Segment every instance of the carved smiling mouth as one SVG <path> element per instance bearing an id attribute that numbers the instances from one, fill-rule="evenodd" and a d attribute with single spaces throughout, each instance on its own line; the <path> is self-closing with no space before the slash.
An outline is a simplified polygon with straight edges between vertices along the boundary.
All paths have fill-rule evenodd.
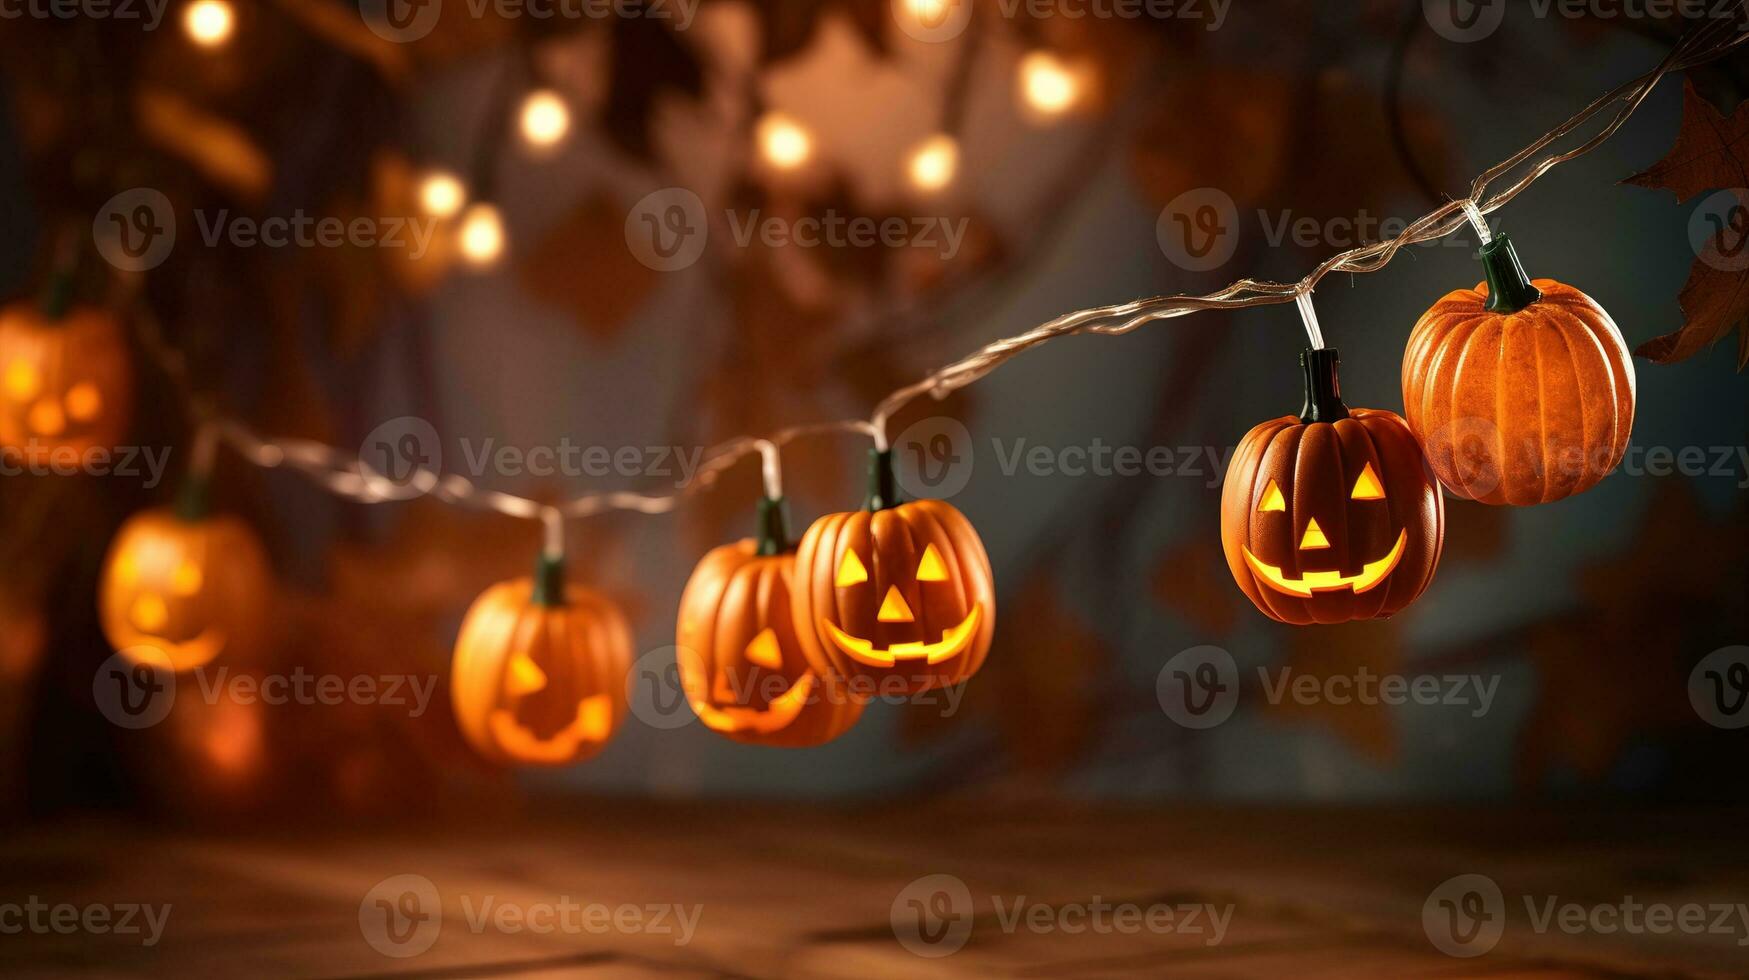
<path id="1" fill-rule="evenodd" d="M 130 658 L 179 671 L 201 667 L 213 660 L 224 649 L 226 637 L 223 631 L 215 627 L 209 627 L 189 640 L 175 641 L 124 627 L 121 648 Z"/>
<path id="2" fill-rule="evenodd" d="M 502 750 L 516 759 L 536 764 L 559 764 L 570 762 L 581 744 L 605 742 L 612 729 L 612 705 L 607 695 L 594 695 L 580 700 L 574 719 L 568 726 L 544 741 L 518 721 L 512 711 L 502 708 L 492 711 L 487 720 L 491 736 Z"/>
<path id="3" fill-rule="evenodd" d="M 706 726 L 716 731 L 730 733 L 750 731 L 760 734 L 769 734 L 786 728 L 797 719 L 813 691 L 816 677 L 809 673 L 794 683 L 781 695 L 770 701 L 765 709 L 735 707 L 715 708 L 702 699 L 690 699 L 692 708 Z"/>
<path id="4" fill-rule="evenodd" d="M 941 638 L 934 643 L 916 642 L 895 643 L 884 649 L 876 649 L 871 641 L 851 636 L 828 620 L 821 620 L 828 635 L 838 649 L 857 662 L 870 667 L 890 667 L 901 661 L 925 660 L 929 664 L 937 664 L 957 656 L 967 648 L 976 632 L 981 616 L 981 604 L 975 602 L 966 618 L 959 624 L 943 632 Z"/>
<path id="5" fill-rule="evenodd" d="M 1279 567 L 1267 564 L 1258 559 L 1248 547 L 1242 546 L 1242 551 L 1248 565 L 1256 575 L 1278 591 L 1301 597 L 1310 597 L 1315 593 L 1351 588 L 1354 594 L 1362 594 L 1374 588 L 1392 572 L 1399 562 L 1406 548 L 1406 529 L 1403 529 L 1391 551 L 1385 557 L 1365 564 L 1360 573 L 1346 577 L 1336 570 L 1306 571 L 1298 578 L 1287 578 Z"/>

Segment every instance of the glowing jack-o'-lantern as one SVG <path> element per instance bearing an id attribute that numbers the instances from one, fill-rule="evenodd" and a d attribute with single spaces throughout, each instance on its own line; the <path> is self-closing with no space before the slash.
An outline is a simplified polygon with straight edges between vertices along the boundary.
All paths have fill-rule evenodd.
<path id="1" fill-rule="evenodd" d="M 1439 480 L 1455 495 L 1489 504 L 1528 505 L 1553 501 L 1587 490 L 1615 468 L 1626 454 L 1635 410 L 1635 376 L 1629 351 L 1609 314 L 1581 291 L 1550 279 L 1528 280 L 1506 236 L 1496 236 L 1479 251 L 1488 280 L 1475 288 L 1449 292 L 1422 316 L 1409 337 L 1402 368 L 1405 414 Z"/>
<path id="2" fill-rule="evenodd" d="M 760 537 L 715 548 L 701 560 L 688 582 L 680 601 L 677 630 L 677 656 L 682 687 L 691 707 L 706 727 L 736 741 L 782 747 L 808 747 L 828 742 L 850 728 L 861 715 L 864 702 L 830 676 L 812 668 L 799 642 L 791 613 L 791 587 L 796 555 L 787 545 L 781 501 L 764 498 L 760 505 Z"/>
<path id="3" fill-rule="evenodd" d="M 992 643 L 995 614 L 993 575 L 982 542 L 968 520 L 955 508 L 937 499 L 897 503 L 890 452 L 873 452 L 871 459 L 871 491 L 864 510 L 823 516 L 809 528 L 798 548 L 791 608 L 798 638 L 815 668 L 857 681 L 851 687 L 864 695 L 912 693 L 959 683 L 979 670 Z"/>
<path id="4" fill-rule="evenodd" d="M 452 666 L 451 691 L 454 711 L 463 737 L 481 756 L 501 764 L 563 765 L 596 755 L 611 737 L 627 713 L 626 682 L 631 662 L 631 634 L 619 609 L 598 593 L 563 582 L 561 561 L 543 558 L 535 576 L 497 584 L 481 594 L 467 611 L 457 639 Z"/>
<path id="5" fill-rule="evenodd" d="M 96 307 L 76 307 L 58 316 L 46 315 L 37 304 L 20 302 L 0 310 L 0 448 L 34 467 L 77 458 L 91 449 L 116 445 L 127 433 L 132 393 L 132 368 L 122 328 L 115 315 Z"/>
<path id="6" fill-rule="evenodd" d="M 100 619 L 107 639 L 115 649 L 131 659 L 152 662 L 179 672 L 201 667 L 222 653 L 252 653 L 264 638 L 271 585 L 268 562 L 261 544 L 247 525 L 235 517 L 207 514 L 199 491 L 189 491 L 176 509 L 160 508 L 133 515 L 120 529 L 105 560 L 99 590 Z"/>
<path id="7" fill-rule="evenodd" d="M 1443 541 L 1443 502 L 1414 437 L 1402 419 L 1389 411 L 1347 408 L 1340 399 L 1336 350 L 1319 348 L 1302 354 L 1307 386 L 1306 404 L 1300 416 L 1286 416 L 1257 425 L 1240 442 L 1224 481 L 1222 499 L 1222 539 L 1227 562 L 1238 585 L 1262 613 L 1280 621 L 1298 625 L 1389 617 L 1425 590 L 1436 567 Z"/>

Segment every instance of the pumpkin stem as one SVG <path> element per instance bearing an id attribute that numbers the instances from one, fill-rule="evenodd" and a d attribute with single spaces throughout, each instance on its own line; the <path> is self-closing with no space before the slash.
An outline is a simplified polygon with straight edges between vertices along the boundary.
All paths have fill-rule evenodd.
<path id="1" fill-rule="evenodd" d="M 543 552 L 538 560 L 533 580 L 531 602 L 536 605 L 552 607 L 566 605 L 564 563 L 562 556 L 552 556 Z"/>
<path id="2" fill-rule="evenodd" d="M 1339 360 L 1338 351 L 1333 348 L 1316 348 L 1303 351 L 1300 358 L 1305 384 L 1305 401 L 1300 414 L 1301 423 L 1331 422 L 1350 417 L 1349 410 L 1341 398 L 1338 372 Z"/>
<path id="3" fill-rule="evenodd" d="M 1483 245 L 1477 253 L 1483 265 L 1489 292 L 1486 310 L 1493 313 L 1508 314 L 1518 311 L 1540 300 L 1542 294 L 1531 282 L 1524 270 L 1514 247 L 1505 234 L 1498 234 L 1489 242 Z"/>
<path id="4" fill-rule="evenodd" d="M 761 497 L 758 503 L 756 524 L 757 542 L 756 554 L 760 556 L 772 556 L 790 550 L 784 498 Z"/>
<path id="5" fill-rule="evenodd" d="M 191 523 L 203 521 L 211 514 L 210 481 L 206 475 L 192 472 L 186 474 L 178 490 L 175 502 L 175 514 L 180 520 Z"/>
<path id="6" fill-rule="evenodd" d="M 901 502 L 899 497 L 893 465 L 891 449 L 870 449 L 869 454 L 870 466 L 869 470 L 868 495 L 863 508 L 869 511 L 877 511 L 894 507 Z"/>

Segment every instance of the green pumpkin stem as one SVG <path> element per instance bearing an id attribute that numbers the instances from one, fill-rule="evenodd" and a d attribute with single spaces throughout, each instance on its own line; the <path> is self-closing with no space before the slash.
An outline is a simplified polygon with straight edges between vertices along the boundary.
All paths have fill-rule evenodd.
<path id="1" fill-rule="evenodd" d="M 1301 423 L 1332 422 L 1350 417 L 1350 412 L 1341 397 L 1338 373 L 1339 361 L 1338 351 L 1333 348 L 1316 348 L 1303 351 L 1300 358 L 1305 384 L 1305 401 L 1300 414 Z"/>
<path id="2" fill-rule="evenodd" d="M 784 498 L 762 497 L 758 503 L 756 524 L 757 546 L 756 554 L 760 556 L 778 555 L 790 549 Z"/>
<path id="3" fill-rule="evenodd" d="M 51 322 L 61 322 L 71 308 L 75 288 L 74 277 L 71 269 L 54 271 L 49 277 L 41 298 L 41 307 L 45 318 Z"/>
<path id="4" fill-rule="evenodd" d="M 892 508 L 901 502 L 897 488 L 891 449 L 871 449 L 869 453 L 869 468 L 868 495 L 864 505 L 864 510 L 877 511 Z"/>
<path id="5" fill-rule="evenodd" d="M 553 556 L 543 553 L 538 560 L 533 580 L 531 602 L 536 605 L 550 607 L 566 605 L 565 570 L 563 556 Z"/>
<path id="6" fill-rule="evenodd" d="M 1500 234 L 1481 247 L 1478 254 L 1483 266 L 1489 292 L 1486 310 L 1493 313 L 1510 314 L 1541 300 L 1541 293 L 1531 282 L 1524 270 L 1514 247 L 1506 235 Z"/>
<path id="7" fill-rule="evenodd" d="M 176 495 L 174 509 L 176 516 L 183 521 L 191 523 L 203 521 L 209 517 L 211 512 L 211 481 L 208 475 L 190 472 L 185 475 Z"/>

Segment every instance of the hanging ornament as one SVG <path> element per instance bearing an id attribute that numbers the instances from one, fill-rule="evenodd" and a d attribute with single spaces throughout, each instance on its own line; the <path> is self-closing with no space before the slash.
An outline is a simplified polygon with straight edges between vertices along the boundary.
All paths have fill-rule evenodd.
<path id="1" fill-rule="evenodd" d="M 564 582 L 564 561 L 556 511 L 548 510 L 548 541 L 533 577 L 500 583 L 484 591 L 470 607 L 459 630 L 452 666 L 451 689 L 453 711 L 465 740 L 482 756 L 499 764 L 564 765 L 595 756 L 612 736 L 627 714 L 626 689 L 632 650 L 631 632 L 617 607 L 598 593 Z"/>
<path id="2" fill-rule="evenodd" d="M 813 670 L 798 640 L 791 612 L 791 585 L 795 567 L 795 551 L 788 538 L 780 483 L 776 481 L 775 447 L 765 441 L 766 495 L 759 503 L 758 536 L 713 549 L 698 563 L 681 596 L 677 629 L 677 657 L 682 687 L 694 712 L 710 730 L 739 742 L 783 747 L 807 747 L 823 744 L 846 732 L 861 715 L 864 702 L 835 681 L 834 675 Z"/>
<path id="3" fill-rule="evenodd" d="M 0 445 L 7 454 L 39 468 L 53 464 L 79 464 L 90 450 L 113 447 L 127 435 L 133 383 L 132 367 L 122 325 L 112 312 L 93 306 L 71 306 L 71 275 L 56 273 L 43 303 L 19 302 L 0 310 Z"/>
<path id="4" fill-rule="evenodd" d="M 248 524 L 232 516 L 212 514 L 207 499 L 213 434 L 206 430 L 196 439 L 195 462 L 174 508 L 160 508 L 137 513 L 122 524 L 104 562 L 99 587 L 100 621 L 108 642 L 125 657 L 180 672 L 202 667 L 221 654 L 243 658 L 259 649 L 268 629 L 272 582 L 265 551 Z"/>
<path id="5" fill-rule="evenodd" d="M 954 507 L 937 499 L 898 503 L 890 450 L 871 450 L 870 494 L 863 510 L 823 516 L 809 528 L 798 548 L 792 601 L 796 632 L 816 670 L 853 681 L 852 690 L 861 696 L 903 695 L 956 684 L 972 676 L 982 665 L 993 639 L 995 612 L 993 577 L 985 549 L 970 522 Z"/>
<path id="6" fill-rule="evenodd" d="M 1476 205 L 1466 201 L 1466 210 L 1483 241 L 1479 254 L 1487 280 L 1476 288 L 1449 292 L 1419 319 L 1407 343 L 1402 372 L 1405 414 L 1440 482 L 1455 495 L 1489 504 L 1531 505 L 1559 500 L 1590 488 L 1620 464 L 1629 442 L 1635 407 L 1635 375 L 1629 353 L 1610 315 L 1578 289 L 1549 279 L 1529 281 L 1508 238 L 1491 235 Z"/>
<path id="7" fill-rule="evenodd" d="M 1307 389 L 1301 413 L 1271 420 L 1254 427 L 1239 444 L 1222 486 L 1222 545 L 1237 585 L 1265 615 L 1294 626 L 1388 617 L 1412 602 L 1428 586 L 1437 564 L 1443 540 L 1443 500 L 1412 434 L 1402 419 L 1390 411 L 1347 408 L 1340 396 L 1337 351 L 1324 347 L 1308 295 L 1298 297 L 1313 347 L 1300 355 Z"/>

